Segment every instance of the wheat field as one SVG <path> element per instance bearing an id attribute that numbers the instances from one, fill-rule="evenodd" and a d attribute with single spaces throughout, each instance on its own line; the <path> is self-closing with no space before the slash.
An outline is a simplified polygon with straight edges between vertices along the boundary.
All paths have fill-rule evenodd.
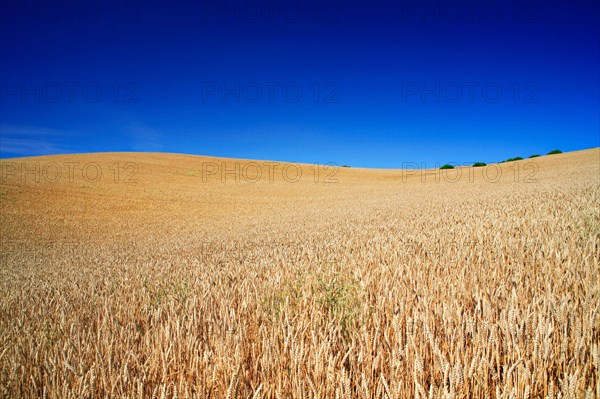
<path id="1" fill-rule="evenodd" d="M 166 154 L 106 153 L 7 159 L 1 161 L 0 202 L 0 393 L 9 398 L 600 398 L 600 148 L 476 168 L 464 167 L 453 170 L 368 170 Z"/>

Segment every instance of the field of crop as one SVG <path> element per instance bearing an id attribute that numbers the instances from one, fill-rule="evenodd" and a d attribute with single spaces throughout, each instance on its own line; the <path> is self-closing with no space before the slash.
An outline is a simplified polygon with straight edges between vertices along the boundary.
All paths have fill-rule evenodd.
<path id="1" fill-rule="evenodd" d="M 0 397 L 9 398 L 439 398 L 600 398 L 600 148 L 477 168 L 459 168 L 452 170 L 375 170 L 275 163 L 165 154 L 113 153 L 6 159 L 0 162 Z"/>

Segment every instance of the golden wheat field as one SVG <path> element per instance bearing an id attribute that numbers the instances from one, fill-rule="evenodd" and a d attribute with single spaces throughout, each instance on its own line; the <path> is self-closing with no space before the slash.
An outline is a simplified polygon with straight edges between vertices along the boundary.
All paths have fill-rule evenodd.
<path id="1" fill-rule="evenodd" d="M 600 398 L 600 148 L 477 168 L 465 167 L 452 170 L 368 170 L 152 153 L 107 153 L 7 159 L 1 161 L 0 202 L 0 393 L 5 398 L 577 398 Z"/>

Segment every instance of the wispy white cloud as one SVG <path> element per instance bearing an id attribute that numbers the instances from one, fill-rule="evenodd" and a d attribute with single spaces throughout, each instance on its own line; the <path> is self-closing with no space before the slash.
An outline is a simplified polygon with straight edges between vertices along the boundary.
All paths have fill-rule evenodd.
<path id="1" fill-rule="evenodd" d="M 146 152 L 159 151 L 163 149 L 164 147 L 161 140 L 162 136 L 161 132 L 149 127 L 137 125 L 129 128 L 128 133 L 132 141 L 132 147 L 134 151 L 142 151 Z"/>
<path id="2" fill-rule="evenodd" d="M 6 154 L 29 155 L 46 155 L 64 152 L 64 149 L 51 143 L 39 140 L 40 139 L 24 139 L 6 138 L 2 137 L 0 144 L 0 154 L 4 155 Z"/>
<path id="3" fill-rule="evenodd" d="M 92 125 L 84 131 L 74 131 L 62 130 L 38 126 L 32 126 L 9 124 L 0 124 L 0 157 L 45 155 L 81 152 L 85 147 L 85 151 L 108 151 L 121 150 L 129 147 L 132 151 L 155 152 L 164 150 L 163 140 L 167 134 L 146 125 L 137 120 L 131 118 L 119 124 L 112 120 L 108 126 Z M 114 137 L 121 137 L 120 141 L 114 142 Z M 106 141 L 100 139 L 106 134 Z"/>
<path id="4" fill-rule="evenodd" d="M 28 156 L 41 155 L 45 155 L 68 152 L 68 148 L 61 144 L 65 137 L 71 136 L 72 133 L 60 130 L 43 127 L 16 125 L 3 125 L 0 125 L 0 156 L 15 155 Z"/>
<path id="5" fill-rule="evenodd" d="M 159 130 L 149 125 L 142 120 L 135 114 L 126 114 L 112 119 L 111 125 L 114 133 L 118 132 L 118 135 L 121 139 L 121 145 L 128 147 L 133 151 L 148 152 L 160 151 L 164 149 L 164 138 L 169 136 L 164 132 Z"/>

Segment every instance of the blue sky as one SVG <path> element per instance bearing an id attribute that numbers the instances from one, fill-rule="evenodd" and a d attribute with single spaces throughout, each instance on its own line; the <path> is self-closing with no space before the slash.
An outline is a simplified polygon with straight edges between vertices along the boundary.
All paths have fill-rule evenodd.
<path id="1" fill-rule="evenodd" d="M 111 0 L 96 2 L 6 0 L 0 6 L 0 157 L 105 151 L 155 151 L 296 162 L 345 164 L 366 167 L 401 167 L 403 162 L 434 163 L 494 161 L 558 149 L 569 151 L 600 146 L 600 3 L 593 1 L 406 1 L 367 1 L 201 0 L 196 2 Z"/>

